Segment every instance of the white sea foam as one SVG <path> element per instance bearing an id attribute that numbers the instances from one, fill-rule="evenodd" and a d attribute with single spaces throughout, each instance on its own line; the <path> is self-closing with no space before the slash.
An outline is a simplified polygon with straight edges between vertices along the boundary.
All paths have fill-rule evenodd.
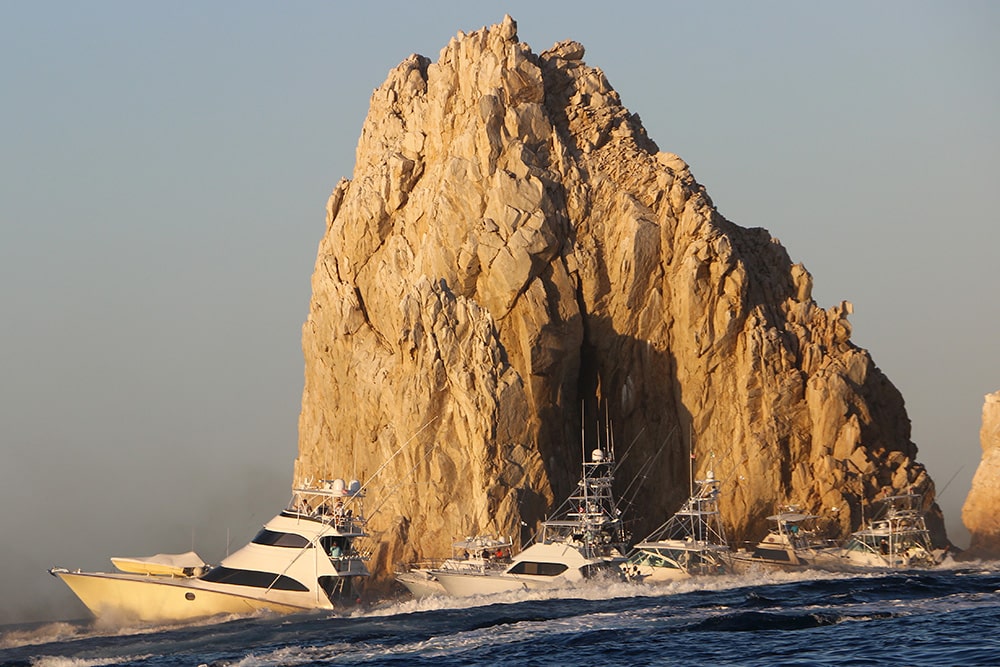
<path id="1" fill-rule="evenodd" d="M 971 571 L 975 574 L 996 572 L 1000 570 L 1000 561 L 976 559 L 957 561 L 950 552 L 939 565 L 933 569 L 949 571 L 956 570 L 962 571 L 967 570 Z"/>
<path id="2" fill-rule="evenodd" d="M 26 629 L 18 628 L 0 633 L 0 649 L 6 649 L 65 641 L 70 641 L 101 637 L 117 637 L 138 636 L 183 628 L 205 627 L 233 620 L 258 616 L 266 616 L 266 611 L 251 615 L 224 615 L 184 623 L 170 624 L 139 623 L 133 620 L 117 619 L 106 617 L 89 622 L 54 622 Z"/>
<path id="3" fill-rule="evenodd" d="M 650 596 L 662 596 L 708 590 L 723 591 L 741 587 L 806 581 L 851 578 L 859 575 L 812 570 L 789 572 L 762 568 L 741 574 L 694 577 L 677 581 L 654 583 L 632 583 L 621 581 L 589 581 L 578 586 L 527 591 L 515 591 L 486 595 L 463 597 L 435 596 L 387 602 L 373 608 L 352 612 L 353 617 L 391 616 L 407 613 L 448 609 L 466 609 L 491 604 L 510 604 L 533 600 L 565 599 L 569 598 L 595 600 Z"/>
<path id="4" fill-rule="evenodd" d="M 0 634 L 0 649 L 5 649 L 46 643 L 76 638 L 80 635 L 81 625 L 65 622 L 54 622 L 27 629 L 16 629 L 7 631 Z"/>
<path id="5" fill-rule="evenodd" d="M 40 656 L 31 660 L 32 667 L 97 667 L 101 666 L 123 664 L 145 659 L 151 656 L 146 655 L 144 656 L 122 656 L 114 658 L 79 658 L 56 656 Z"/>

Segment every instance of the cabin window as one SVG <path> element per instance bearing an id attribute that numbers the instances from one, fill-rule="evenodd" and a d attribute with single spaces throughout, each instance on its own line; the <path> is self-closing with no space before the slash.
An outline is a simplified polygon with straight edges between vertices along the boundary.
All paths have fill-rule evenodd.
<path id="1" fill-rule="evenodd" d="M 259 571 L 237 569 L 220 566 L 211 570 L 201 578 L 205 581 L 260 588 L 293 591 L 309 591 L 307 587 L 288 576 Z"/>
<path id="2" fill-rule="evenodd" d="M 307 548 L 311 545 L 308 539 L 298 534 L 273 531 L 265 528 L 260 531 L 251 541 L 256 544 L 292 548 Z"/>
<path id="3" fill-rule="evenodd" d="M 515 574 L 546 576 L 557 576 L 569 568 L 566 564 L 559 563 L 535 562 L 523 561 L 513 566 L 508 572 Z"/>

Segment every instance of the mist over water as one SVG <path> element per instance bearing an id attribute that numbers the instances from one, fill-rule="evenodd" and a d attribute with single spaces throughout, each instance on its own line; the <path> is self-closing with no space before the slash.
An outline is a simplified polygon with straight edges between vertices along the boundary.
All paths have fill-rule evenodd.
<path id="1" fill-rule="evenodd" d="M 3 547 L 4 575 L 0 579 L 0 624 L 89 618 L 90 614 L 62 582 L 48 574 L 47 569 L 55 566 L 92 571 L 112 571 L 111 556 L 148 556 L 157 553 L 179 553 L 194 549 L 209 563 L 218 563 L 230 551 L 245 545 L 268 519 L 282 511 L 290 495 L 290 471 L 274 471 L 265 466 L 251 466 L 235 461 L 226 468 L 230 474 L 224 486 L 210 479 L 204 470 L 195 470 L 186 478 L 149 478 L 142 506 L 147 504 L 150 496 L 159 500 L 154 509 L 136 512 L 128 494 L 106 493 L 81 479 L 78 492 L 39 494 L 29 480 L 10 478 L 19 497 L 34 498 L 13 518 L 19 539 L 6 540 Z M 73 498 L 87 498 L 86 502 L 73 503 Z M 41 553 L 49 560 L 38 560 Z"/>

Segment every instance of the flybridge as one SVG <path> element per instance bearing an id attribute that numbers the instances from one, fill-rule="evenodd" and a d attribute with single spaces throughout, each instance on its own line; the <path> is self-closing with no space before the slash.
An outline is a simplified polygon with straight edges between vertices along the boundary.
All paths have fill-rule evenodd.
<path id="1" fill-rule="evenodd" d="M 318 488 L 308 484 L 293 489 L 292 497 L 284 514 L 296 518 L 320 521 L 335 526 L 341 533 L 364 534 L 365 516 L 363 502 L 365 495 L 360 481 L 352 480 L 348 483 L 339 478 L 331 480 L 322 480 Z"/>
<path id="2" fill-rule="evenodd" d="M 579 541 L 584 546 L 587 556 L 592 558 L 607 555 L 613 549 L 623 551 L 626 540 L 621 519 L 621 514 L 612 492 L 613 475 L 615 466 L 613 451 L 596 448 L 591 455 L 591 460 L 583 462 L 583 475 L 574 491 L 555 514 L 556 518 L 544 521 L 540 541 L 544 543 L 571 540 Z"/>

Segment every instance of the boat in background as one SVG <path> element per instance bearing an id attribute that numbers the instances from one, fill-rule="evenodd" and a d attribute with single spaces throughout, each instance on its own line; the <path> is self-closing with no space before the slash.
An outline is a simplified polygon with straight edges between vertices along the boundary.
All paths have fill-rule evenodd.
<path id="1" fill-rule="evenodd" d="M 510 538 L 498 539 L 491 536 L 476 536 L 453 542 L 453 557 L 442 560 L 426 561 L 402 566 L 394 578 L 409 590 L 412 595 L 419 598 L 435 595 L 443 595 L 448 594 L 432 571 L 437 570 L 484 572 L 488 570 L 503 570 L 511 562 L 510 557 L 513 545 Z"/>
<path id="2" fill-rule="evenodd" d="M 504 569 L 458 570 L 439 568 L 430 571 L 449 595 L 458 596 L 482 595 L 517 590 L 556 588 L 577 584 L 587 579 L 602 575 L 620 577 L 619 565 L 625 561 L 626 532 L 612 490 L 615 465 L 613 451 L 597 447 L 588 462 L 584 456 L 582 476 L 575 489 L 549 520 L 543 522 L 538 539 L 512 558 Z"/>
<path id="3" fill-rule="evenodd" d="M 750 551 L 741 550 L 732 554 L 732 564 L 737 571 L 744 571 L 756 566 L 775 569 L 790 570 L 813 568 L 820 569 L 841 569 L 841 549 L 834 541 L 821 538 L 813 524 L 820 516 L 803 512 L 798 505 L 784 505 L 776 514 L 766 517 L 775 524 L 760 542 Z"/>
<path id="4" fill-rule="evenodd" d="M 840 557 L 844 565 L 851 568 L 904 569 L 930 567 L 939 564 L 940 560 L 933 549 L 923 510 L 923 497 L 919 494 L 907 493 L 888 496 L 878 500 L 880 508 L 866 527 L 853 533 L 841 550 Z"/>
<path id="5" fill-rule="evenodd" d="M 224 559 L 218 566 L 209 567 L 194 553 L 135 558 L 111 558 L 119 572 L 85 572 L 54 567 L 49 572 L 64 581 L 93 614 L 106 620 L 165 623 L 182 622 L 220 615 L 243 615 L 262 612 L 287 613 L 336 608 L 356 602 L 369 572 L 365 563 L 370 554 L 362 547 L 365 536 L 364 494 L 359 481 L 325 480 L 319 488 L 295 488 L 287 508 L 269 521 L 251 542 Z"/>
<path id="6" fill-rule="evenodd" d="M 696 480 L 692 494 L 675 514 L 643 540 L 634 546 L 623 569 L 628 579 L 644 582 L 656 582 L 673 581 L 699 575 L 715 575 L 731 572 L 730 550 L 720 516 L 718 503 L 720 482 L 715 478 L 713 471 L 709 470 L 704 480 Z"/>

